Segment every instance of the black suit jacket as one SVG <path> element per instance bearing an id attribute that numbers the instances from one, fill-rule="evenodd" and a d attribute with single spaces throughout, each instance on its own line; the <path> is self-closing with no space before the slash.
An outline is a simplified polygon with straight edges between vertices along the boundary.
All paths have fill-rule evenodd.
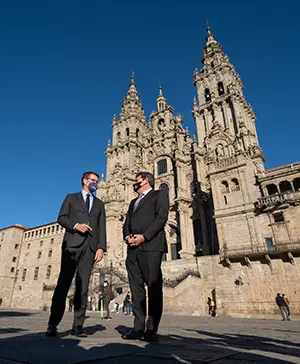
<path id="1" fill-rule="evenodd" d="M 69 248 L 70 247 L 77 247 L 81 245 L 86 238 L 90 247 L 94 251 L 101 248 L 106 252 L 106 220 L 104 203 L 94 195 L 92 207 L 90 213 L 87 212 L 82 194 L 80 191 L 79 193 L 69 194 L 66 197 L 61 207 L 58 218 L 58 223 L 66 229 L 63 242 L 63 247 Z M 75 223 L 88 223 L 93 230 L 83 234 L 74 230 Z"/>
<path id="2" fill-rule="evenodd" d="M 123 235 L 124 239 L 131 234 L 142 234 L 145 238 L 145 242 L 137 247 L 141 250 L 151 251 L 167 252 L 167 245 L 164 227 L 167 223 L 169 210 L 169 203 L 168 194 L 164 191 L 160 190 L 156 191 L 152 190 L 141 200 L 135 212 L 133 212 L 135 202 L 137 198 L 131 201 L 123 228 Z M 129 247 L 129 250 L 137 248 L 134 247 Z"/>

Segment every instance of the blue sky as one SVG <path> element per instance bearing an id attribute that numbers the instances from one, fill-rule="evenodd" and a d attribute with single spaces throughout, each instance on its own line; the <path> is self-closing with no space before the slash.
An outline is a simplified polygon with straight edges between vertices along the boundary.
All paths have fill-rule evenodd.
<path id="1" fill-rule="evenodd" d="M 298 149 L 300 128 L 299 111 L 299 89 L 300 81 L 299 64 L 300 50 L 299 5 L 296 1 L 251 1 L 243 3 L 231 0 L 224 1 L 166 0 L 137 1 L 132 0 L 104 1 L 24 1 L 2 0 L 0 16 L 0 131 L 0 165 L 1 169 L 0 190 L 0 228 L 16 223 L 33 226 L 56 220 L 58 211 L 65 194 L 80 190 L 80 175 L 86 170 L 105 172 L 105 152 L 107 141 L 111 136 L 111 120 L 114 113 L 118 113 L 130 80 L 131 70 L 135 70 L 137 86 L 148 118 L 155 105 L 159 82 L 163 87 L 164 95 L 176 111 L 184 114 L 184 122 L 194 134 L 195 128 L 191 113 L 192 100 L 196 93 L 192 82 L 193 68 L 201 68 L 200 62 L 206 34 L 205 23 L 208 19 L 213 32 L 241 76 L 245 89 L 245 95 L 256 113 L 259 138 L 269 167 L 293 162 L 300 159 Z"/>

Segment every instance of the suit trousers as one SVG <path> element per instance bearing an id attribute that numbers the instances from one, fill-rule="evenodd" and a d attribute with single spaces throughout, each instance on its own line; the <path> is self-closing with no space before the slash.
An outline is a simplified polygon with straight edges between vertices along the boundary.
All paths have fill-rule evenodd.
<path id="1" fill-rule="evenodd" d="M 156 251 L 145 251 L 137 248 L 128 252 L 126 261 L 126 265 L 132 297 L 134 320 L 134 329 L 145 331 L 146 311 L 146 298 L 145 283 L 148 289 L 148 319 L 146 325 L 147 330 L 157 331 L 162 314 L 163 308 L 162 276 L 161 267 L 162 257 L 163 253 Z"/>
<path id="2" fill-rule="evenodd" d="M 60 273 L 52 299 L 51 312 L 48 325 L 52 325 L 57 326 L 60 322 L 64 314 L 67 295 L 76 272 L 75 285 L 74 308 L 74 317 L 73 328 L 81 328 L 84 322 L 87 305 L 87 301 L 89 281 L 94 261 L 95 253 L 90 249 L 87 239 L 79 247 L 65 248 L 63 247 L 62 251 L 61 268 Z"/>

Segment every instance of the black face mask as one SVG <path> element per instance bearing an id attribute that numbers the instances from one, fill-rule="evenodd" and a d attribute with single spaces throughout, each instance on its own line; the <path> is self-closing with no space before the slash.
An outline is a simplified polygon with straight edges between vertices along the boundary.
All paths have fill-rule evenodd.
<path id="1" fill-rule="evenodd" d="M 133 184 L 133 188 L 134 192 L 138 192 L 138 190 L 142 187 L 141 183 L 143 182 L 137 182 Z"/>

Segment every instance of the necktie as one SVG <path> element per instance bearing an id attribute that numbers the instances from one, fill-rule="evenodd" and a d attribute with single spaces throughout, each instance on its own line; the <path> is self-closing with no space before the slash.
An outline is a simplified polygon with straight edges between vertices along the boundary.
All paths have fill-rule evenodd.
<path id="1" fill-rule="evenodd" d="M 90 195 L 88 194 L 86 195 L 86 199 L 85 203 L 87 212 L 91 211 L 90 210 Z"/>
<path id="2" fill-rule="evenodd" d="M 140 202 L 144 195 L 142 194 L 140 194 L 134 205 L 134 209 L 133 212 L 135 212 Z"/>

